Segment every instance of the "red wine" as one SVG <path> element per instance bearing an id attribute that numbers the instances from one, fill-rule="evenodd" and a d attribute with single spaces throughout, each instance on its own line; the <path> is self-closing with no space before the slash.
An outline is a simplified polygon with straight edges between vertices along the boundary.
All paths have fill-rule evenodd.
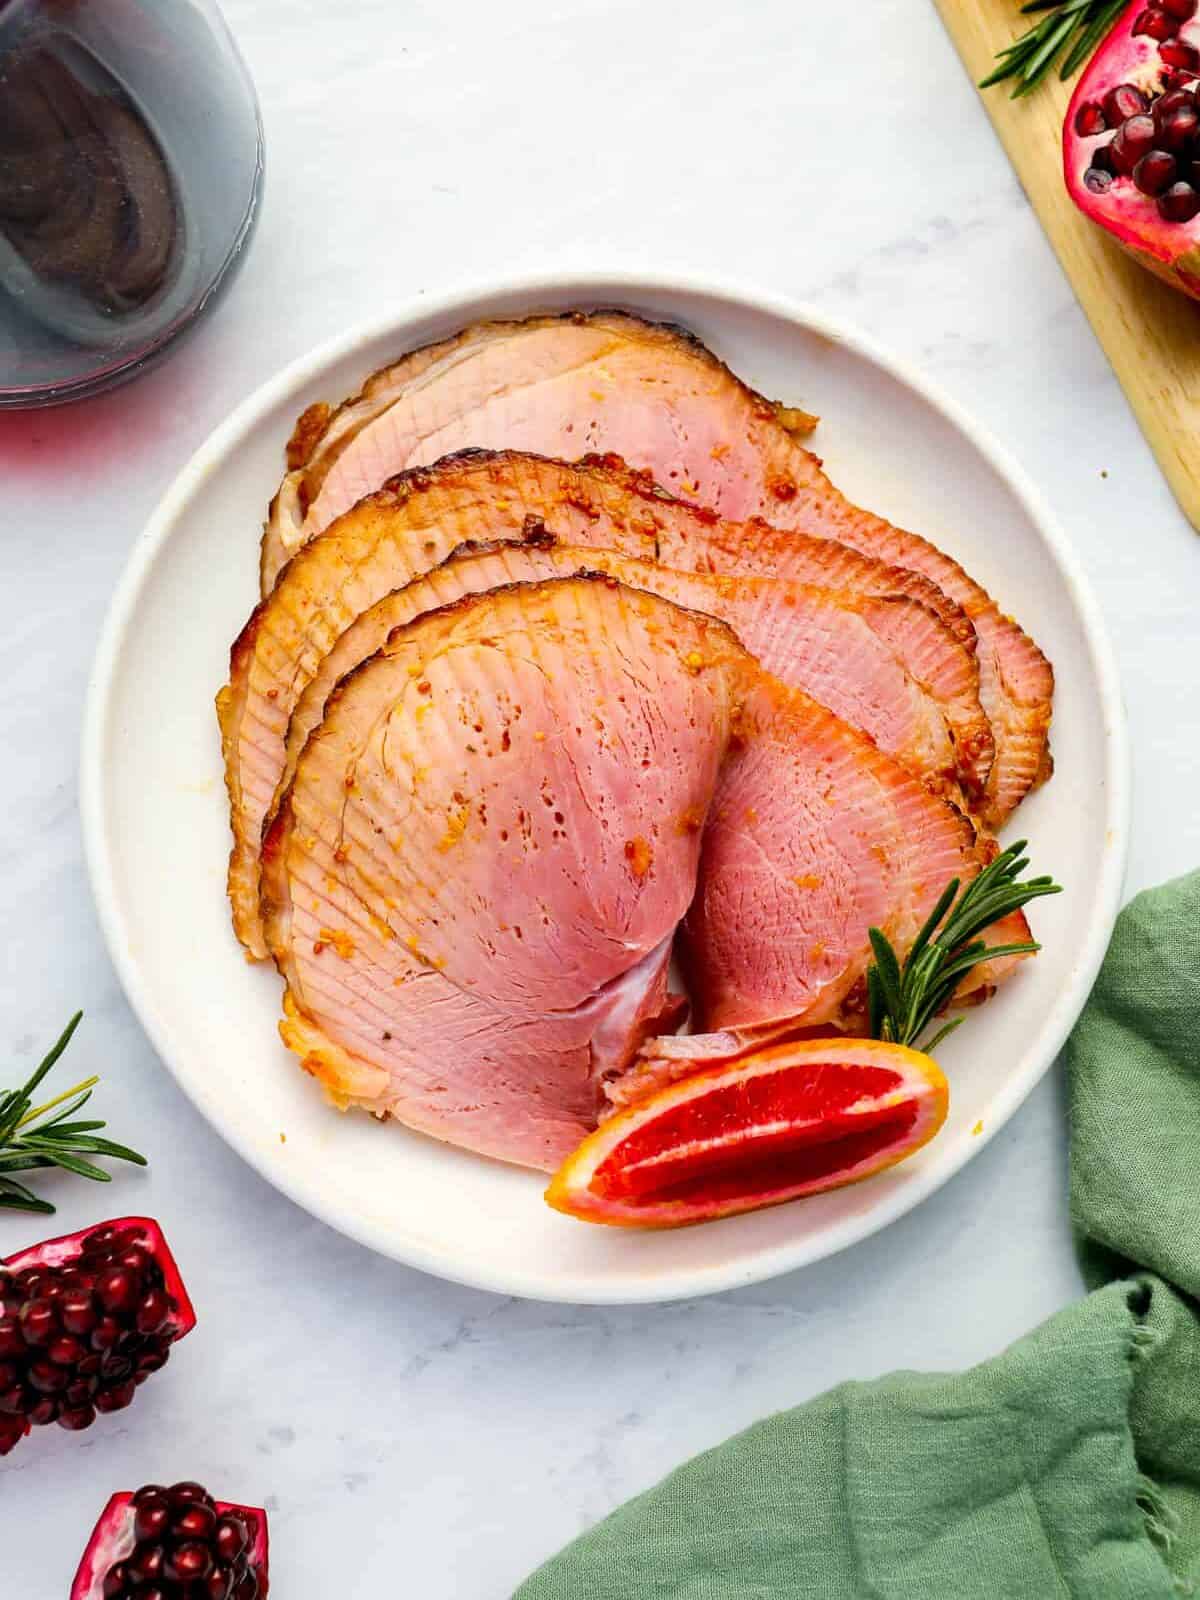
<path id="1" fill-rule="evenodd" d="M 210 302 L 213 290 L 239 258 L 256 214 L 261 166 L 261 138 L 253 92 L 214 6 L 199 0 L 0 0 L 0 404 L 39 403 L 101 388 L 153 360 Z"/>
<path id="2" fill-rule="evenodd" d="M 0 288 L 19 296 L 25 309 L 53 329 L 103 340 L 117 335 L 130 318 L 143 317 L 168 284 L 182 245 L 182 218 L 167 157 L 137 105 L 99 61 L 68 38 L 49 35 L 13 49 L 0 69 Z"/>

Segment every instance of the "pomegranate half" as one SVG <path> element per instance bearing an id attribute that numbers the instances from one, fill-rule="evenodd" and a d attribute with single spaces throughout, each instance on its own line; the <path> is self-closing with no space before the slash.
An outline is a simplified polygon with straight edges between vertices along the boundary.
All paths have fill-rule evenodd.
<path id="1" fill-rule="evenodd" d="M 1067 188 L 1077 205 L 1152 271 L 1189 295 L 1200 299 L 1200 105 L 1195 94 L 1200 78 L 1200 0 L 1134 0 L 1096 52 L 1073 96 L 1064 127 L 1064 166 Z"/>
<path id="2" fill-rule="evenodd" d="M 148 1484 L 134 1493 L 121 1492 L 112 1496 L 97 1523 L 81 1561 L 70 1592 L 70 1600 L 238 1600 L 260 1600 L 268 1594 L 268 1536 L 265 1510 L 216 1501 L 200 1484 L 185 1482 L 169 1487 Z"/>
<path id="3" fill-rule="evenodd" d="M 99 1414 L 121 1410 L 133 1400 L 137 1387 L 166 1364 L 171 1346 L 195 1327 L 195 1312 L 159 1225 L 150 1219 L 131 1217 L 96 1225 L 78 1233 L 45 1241 L 0 1262 L 0 1457 L 11 1451 L 32 1426 L 55 1422 L 70 1430 L 87 1429 Z"/>

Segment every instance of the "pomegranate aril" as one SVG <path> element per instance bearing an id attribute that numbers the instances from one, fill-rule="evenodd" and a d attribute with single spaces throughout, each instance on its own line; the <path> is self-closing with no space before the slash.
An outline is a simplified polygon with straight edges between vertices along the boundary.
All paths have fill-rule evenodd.
<path id="1" fill-rule="evenodd" d="M 206 1541 L 212 1538 L 217 1520 L 216 1508 L 204 1503 L 197 1503 L 187 1506 L 182 1512 L 177 1512 L 172 1521 L 171 1530 L 173 1536 L 180 1539 Z"/>
<path id="2" fill-rule="evenodd" d="M 1139 161 L 1132 174 L 1135 185 L 1144 194 L 1153 198 L 1161 194 L 1176 180 L 1177 166 L 1175 158 L 1165 151 L 1153 150 Z"/>
<path id="3" fill-rule="evenodd" d="M 60 1394 L 69 1384 L 69 1373 L 63 1368 L 46 1359 L 33 1361 L 26 1370 L 26 1382 L 40 1394 Z"/>
<path id="4" fill-rule="evenodd" d="M 26 1405 L 26 1391 L 23 1385 L 15 1385 L 7 1390 L 0 1391 L 0 1414 L 7 1415 L 20 1415 L 24 1412 Z"/>
<path id="5" fill-rule="evenodd" d="M 0 1318 L 0 1357 L 23 1356 L 28 1348 L 20 1329 L 20 1324 L 15 1316 L 7 1315 Z"/>
<path id="6" fill-rule="evenodd" d="M 1157 204 L 1160 215 L 1168 222 L 1183 223 L 1192 221 L 1200 211 L 1200 193 L 1188 183 L 1176 182 L 1164 193 L 1158 197 Z"/>
<path id="7" fill-rule="evenodd" d="M 1196 14 L 1200 0 L 1155 0 L 1155 8 L 1163 10 L 1181 22 L 1189 20 Z"/>
<path id="8" fill-rule="evenodd" d="M 1116 173 L 1123 176 L 1129 176 L 1139 160 L 1153 148 L 1157 132 L 1152 118 L 1140 113 L 1128 119 L 1118 131 L 1108 148 L 1110 158 Z"/>
<path id="9" fill-rule="evenodd" d="M 131 1403 L 135 1396 L 137 1386 L 132 1379 L 128 1382 L 100 1390 L 95 1394 L 93 1402 L 97 1411 L 105 1415 L 125 1408 Z"/>
<path id="10" fill-rule="evenodd" d="M 169 1499 L 173 1505 L 182 1506 L 199 1503 L 214 1506 L 215 1502 L 212 1497 L 202 1485 L 193 1481 L 182 1481 L 172 1486 L 167 1492 Z"/>
<path id="11" fill-rule="evenodd" d="M 259 1600 L 260 1590 L 258 1579 L 253 1570 L 248 1570 L 238 1581 L 233 1591 L 233 1600 Z"/>
<path id="12" fill-rule="evenodd" d="M 165 1565 L 165 1575 L 171 1580 L 181 1583 L 203 1582 L 209 1575 L 213 1566 L 212 1553 L 206 1545 L 198 1542 L 186 1542 L 176 1547 L 169 1555 Z"/>
<path id="13" fill-rule="evenodd" d="M 20 1315 L 20 1325 L 26 1343 L 30 1345 L 41 1345 L 46 1343 L 58 1333 L 60 1324 L 56 1307 L 48 1298 L 40 1297 L 27 1302 Z"/>
<path id="14" fill-rule="evenodd" d="M 136 1325 L 140 1333 L 148 1335 L 157 1333 L 167 1321 L 170 1313 L 170 1306 L 166 1294 L 160 1289 L 155 1288 L 145 1295 L 138 1308 L 136 1318 Z"/>
<path id="15" fill-rule="evenodd" d="M 1185 88 L 1171 90 L 1160 96 L 1153 104 L 1151 112 L 1157 124 L 1171 112 L 1182 106 L 1196 107 L 1195 95 Z"/>
<path id="16" fill-rule="evenodd" d="M 207 1600 L 229 1600 L 233 1580 L 233 1576 L 227 1567 L 217 1566 L 204 1584 L 202 1592 Z"/>
<path id="17" fill-rule="evenodd" d="M 142 1581 L 155 1581 L 163 1577 L 168 1553 L 161 1544 L 149 1543 L 140 1547 L 129 1559 L 129 1565 Z"/>
<path id="18" fill-rule="evenodd" d="M 49 1360 L 60 1366 L 73 1368 L 87 1356 L 86 1348 L 74 1337 L 67 1335 L 59 1335 L 46 1346 L 46 1353 Z"/>
<path id="19" fill-rule="evenodd" d="M 1098 194 L 1103 193 L 1110 189 L 1114 181 L 1113 175 L 1106 171 L 1090 167 L 1084 175 L 1084 183 L 1091 192 Z"/>
<path id="20" fill-rule="evenodd" d="M 96 1284 L 96 1295 L 104 1310 L 111 1314 L 129 1313 L 133 1310 L 138 1294 L 138 1284 L 136 1276 L 124 1268 L 117 1267 L 105 1271 L 98 1276 Z"/>
<path id="21" fill-rule="evenodd" d="M 1108 125 L 1102 105 L 1097 102 L 1089 102 L 1080 107 L 1075 119 L 1075 130 L 1082 138 L 1097 135 L 1107 130 Z"/>
<path id="22" fill-rule="evenodd" d="M 1165 11 L 1148 9 L 1140 14 L 1133 24 L 1132 33 L 1136 36 L 1147 36 L 1157 41 L 1165 41 L 1171 39 L 1179 28 L 1179 21 Z"/>
<path id="23" fill-rule="evenodd" d="M 30 1408 L 27 1414 L 28 1421 L 34 1426 L 44 1426 L 48 1425 L 56 1420 L 59 1412 L 59 1403 L 51 1397 L 45 1397 Z"/>
<path id="24" fill-rule="evenodd" d="M 89 1340 L 92 1350 L 103 1353 L 115 1348 L 121 1338 L 122 1330 L 120 1325 L 113 1317 L 103 1317 L 92 1331 Z"/>
<path id="25" fill-rule="evenodd" d="M 1157 145 L 1166 150 L 1179 153 L 1192 141 L 1200 130 L 1200 111 L 1194 103 L 1189 106 L 1185 105 L 1174 108 L 1157 121 L 1158 129 Z"/>
<path id="26" fill-rule="evenodd" d="M 234 1563 L 246 1548 L 249 1542 L 249 1532 L 241 1519 L 231 1516 L 224 1516 L 219 1521 L 215 1530 L 214 1539 L 218 1554 L 222 1560 L 230 1564 Z"/>
<path id="27" fill-rule="evenodd" d="M 1118 127 L 1131 117 L 1145 111 L 1148 105 L 1148 99 L 1135 85 L 1124 83 L 1116 86 L 1107 92 L 1102 102 L 1102 107 L 1106 120 L 1110 127 Z"/>
<path id="28" fill-rule="evenodd" d="M 1171 40 L 1160 47 L 1159 55 L 1168 66 L 1177 70 L 1192 73 L 1196 72 L 1200 65 L 1200 51 L 1191 45 L 1178 40 Z"/>
<path id="29" fill-rule="evenodd" d="M 91 1332 L 97 1324 L 100 1317 L 89 1289 L 73 1289 L 64 1295 L 59 1303 L 59 1315 L 66 1331 L 74 1335 L 85 1335 Z"/>
<path id="30" fill-rule="evenodd" d="M 119 1562 L 109 1569 L 103 1580 L 102 1591 L 105 1600 L 117 1600 L 117 1597 L 123 1596 L 131 1585 L 131 1573 L 125 1562 Z"/>
<path id="31" fill-rule="evenodd" d="M 60 1426 L 69 1431 L 81 1431 L 87 1429 L 95 1422 L 96 1412 L 92 1405 L 88 1404 L 79 1407 L 65 1408 L 61 1410 L 57 1419 Z"/>

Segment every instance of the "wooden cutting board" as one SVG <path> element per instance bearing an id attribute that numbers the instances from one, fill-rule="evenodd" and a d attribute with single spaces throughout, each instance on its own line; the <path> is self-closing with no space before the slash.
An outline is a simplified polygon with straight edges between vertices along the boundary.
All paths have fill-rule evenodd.
<path id="1" fill-rule="evenodd" d="M 1013 102 L 1006 84 L 982 92 L 981 97 L 996 130 L 1152 448 L 1188 519 L 1200 531 L 1200 305 L 1158 281 L 1077 210 L 1064 188 L 1061 170 L 1061 129 L 1073 86 L 1053 75 L 1025 99 Z M 974 83 L 986 75 L 998 50 L 1025 30 L 1018 0 L 934 0 Z"/>

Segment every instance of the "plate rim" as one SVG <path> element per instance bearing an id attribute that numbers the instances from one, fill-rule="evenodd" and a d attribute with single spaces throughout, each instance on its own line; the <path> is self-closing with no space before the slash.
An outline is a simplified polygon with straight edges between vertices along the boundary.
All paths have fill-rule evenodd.
<path id="1" fill-rule="evenodd" d="M 740 280 L 682 271 L 647 272 L 616 266 L 582 271 L 532 272 L 495 280 L 465 280 L 437 295 L 415 294 L 299 355 L 250 393 L 203 441 L 171 482 L 133 543 L 109 602 L 88 677 L 81 731 L 79 799 L 85 863 L 102 934 L 125 996 L 157 1055 L 191 1103 L 221 1138 L 269 1184 L 317 1219 L 387 1258 L 468 1287 L 552 1303 L 587 1304 L 667 1303 L 762 1282 L 815 1263 L 885 1229 L 950 1181 L 1005 1125 L 1054 1063 L 1093 985 L 1121 903 L 1130 841 L 1132 770 L 1127 723 L 1112 640 L 1082 562 L 1043 495 L 1012 455 L 935 381 L 846 322 L 798 299 Z M 746 1260 L 686 1269 L 665 1281 L 631 1267 L 619 1282 L 572 1283 L 565 1292 L 550 1274 L 493 1269 L 483 1260 L 463 1261 L 416 1238 L 401 1239 L 266 1160 L 262 1147 L 236 1125 L 217 1120 L 175 1059 L 169 1028 L 133 956 L 106 837 L 104 750 L 113 689 L 125 637 L 149 578 L 180 517 L 216 463 L 239 444 L 280 401 L 356 351 L 393 334 L 400 342 L 414 323 L 455 315 L 518 315 L 476 309 L 485 303 L 552 295 L 594 304 L 676 295 L 703 297 L 786 321 L 848 349 L 915 393 L 965 437 L 1012 491 L 1061 574 L 1078 620 L 1104 714 L 1107 845 L 1097 871 L 1097 910 L 1068 982 L 1043 1021 L 1043 1048 L 992 1097 L 982 1131 L 924 1168 L 916 1179 L 814 1238 L 785 1241 Z"/>

